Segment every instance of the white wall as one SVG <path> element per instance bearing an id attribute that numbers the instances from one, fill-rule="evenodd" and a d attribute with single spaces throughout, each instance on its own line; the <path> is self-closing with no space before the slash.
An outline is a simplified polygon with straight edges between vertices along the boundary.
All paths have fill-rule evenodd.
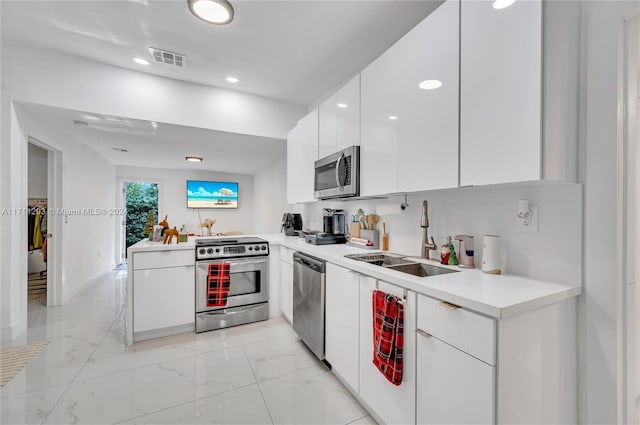
<path id="1" fill-rule="evenodd" d="M 619 36 L 624 18 L 640 13 L 640 5 L 636 2 L 603 1 L 585 4 L 583 18 L 584 49 L 582 98 L 584 102 L 581 144 L 582 166 L 580 172 L 581 178 L 585 185 L 584 269 L 585 273 L 584 287 L 586 294 L 583 299 L 582 312 L 582 334 L 585 356 L 582 361 L 583 377 L 580 387 L 585 389 L 581 402 L 582 409 L 580 418 L 583 423 L 617 423 L 617 340 L 616 336 L 617 316 L 616 228 L 617 210 L 616 190 L 617 180 L 618 91 L 619 71 Z"/>
<path id="2" fill-rule="evenodd" d="M 18 106 L 18 118 L 23 134 L 34 138 L 62 152 L 62 208 L 67 210 L 107 208 L 116 208 L 116 178 L 114 166 L 78 140 L 71 139 L 54 125 L 45 123 Z M 63 214 L 62 227 L 59 231 L 62 239 L 62 287 L 65 298 L 95 277 L 113 268 L 115 264 L 113 232 L 117 219 L 115 215 L 93 215 L 82 213 Z"/>
<path id="3" fill-rule="evenodd" d="M 254 231 L 259 234 L 278 233 L 281 229 L 281 222 L 282 214 L 290 210 L 290 206 L 287 204 L 286 195 L 286 156 L 269 165 L 269 166 L 255 174 L 254 178 L 255 208 L 256 206 Z"/>
<path id="4" fill-rule="evenodd" d="M 460 234 L 473 235 L 476 267 L 480 267 L 482 255 L 482 234 L 497 234 L 501 236 L 504 265 L 503 272 L 573 285 L 580 285 L 581 277 L 580 263 L 581 257 L 581 184 L 526 183 L 522 184 L 435 191 L 413 194 L 408 197 L 410 207 L 398 215 L 381 216 L 381 222 L 387 222 L 390 251 L 411 255 L 419 255 L 422 238 L 420 223 L 422 212 L 422 202 L 425 198 L 429 204 L 430 236 L 434 237 L 438 246 L 442 245 L 444 236 Z M 350 201 L 326 201 L 296 205 L 295 209 L 302 213 L 305 228 L 322 229 L 322 207 L 347 209 L 349 217 L 359 208 L 363 208 L 366 214 L 373 213 L 377 205 L 392 204 L 399 206 L 403 199 L 400 195 L 384 200 Z M 516 228 L 518 199 L 529 199 L 530 204 L 539 207 L 539 233 L 520 232 Z M 439 251 L 431 251 L 432 258 L 439 258 Z"/>
<path id="5" fill-rule="evenodd" d="M 216 219 L 212 232 L 241 231 L 246 234 L 254 233 L 254 180 L 252 176 L 248 175 L 202 171 L 118 166 L 116 173 L 119 181 L 146 181 L 159 183 L 160 218 L 167 214 L 170 227 L 185 225 L 188 232 L 200 234 L 201 230 L 199 226 L 200 221 L 198 213 L 203 220 L 208 217 Z M 239 182 L 239 192 L 238 209 L 225 210 L 221 209 L 187 209 L 186 204 L 186 180 L 224 181 Z"/>
<path id="6" fill-rule="evenodd" d="M 28 198 L 47 198 L 47 178 L 48 164 L 47 151 L 29 142 L 28 149 Z"/>
<path id="7" fill-rule="evenodd" d="M 112 66 L 49 50 L 22 44 L 9 45 L 8 56 L 3 55 L 3 60 L 9 60 L 12 82 L 12 98 L 17 100 L 88 112 L 252 135 L 285 139 L 288 131 L 305 112 L 304 108 L 259 96 L 170 79 Z"/>

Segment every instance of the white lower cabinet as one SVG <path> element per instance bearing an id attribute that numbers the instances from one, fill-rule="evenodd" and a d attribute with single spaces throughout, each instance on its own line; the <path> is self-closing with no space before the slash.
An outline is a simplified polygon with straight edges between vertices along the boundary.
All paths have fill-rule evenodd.
<path id="1" fill-rule="evenodd" d="M 416 416 L 418 424 L 495 424 L 495 321 L 454 305 L 421 295 L 417 295 L 417 328 L 416 333 L 417 359 L 416 363 L 417 383 L 417 399 Z"/>
<path id="2" fill-rule="evenodd" d="M 417 388 L 416 392 L 417 402 L 416 414 L 417 424 L 491 424 L 495 422 L 494 409 L 495 368 L 432 336 L 428 336 L 418 333 L 416 338 L 417 352 Z"/>
<path id="3" fill-rule="evenodd" d="M 327 262 L 326 273 L 325 306 L 327 311 L 325 322 L 325 358 L 331 365 L 333 371 L 338 373 L 354 392 L 359 390 L 359 287 L 360 274 Z"/>
<path id="4" fill-rule="evenodd" d="M 377 417 L 387 424 L 416 424 L 415 407 L 416 382 L 415 363 L 415 311 L 416 297 L 415 293 L 408 291 L 404 307 L 403 381 L 400 386 L 396 386 L 389 382 L 378 370 L 372 362 L 373 356 L 373 325 L 372 292 L 376 287 L 376 282 L 379 290 L 398 296 L 403 297 L 405 291 L 401 288 L 369 277 L 360 276 L 360 360 L 359 364 L 360 378 L 360 396 L 367 406 L 374 411 Z"/>
<path id="5" fill-rule="evenodd" d="M 187 266 L 134 270 L 133 275 L 133 329 L 134 333 L 178 326 L 188 324 L 193 324 L 195 320 L 195 265 Z M 192 258 L 194 253 L 190 252 Z"/>
<path id="6" fill-rule="evenodd" d="M 280 255 L 281 260 L 280 265 L 280 307 L 285 318 L 291 323 L 293 323 L 293 269 L 292 258 L 293 250 L 281 246 Z"/>

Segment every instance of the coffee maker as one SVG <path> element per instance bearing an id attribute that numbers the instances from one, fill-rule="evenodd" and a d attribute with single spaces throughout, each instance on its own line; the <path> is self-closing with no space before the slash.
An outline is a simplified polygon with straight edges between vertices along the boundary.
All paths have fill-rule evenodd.
<path id="1" fill-rule="evenodd" d="M 295 213 L 284 213 L 282 219 L 282 223 L 281 230 L 285 236 L 299 236 L 299 232 L 302 231 L 303 226 L 303 222 L 301 214 Z"/>
<path id="2" fill-rule="evenodd" d="M 323 211 L 323 229 L 324 233 L 334 235 L 346 235 L 345 218 L 345 211 L 341 209 L 335 209 L 325 208 Z"/>

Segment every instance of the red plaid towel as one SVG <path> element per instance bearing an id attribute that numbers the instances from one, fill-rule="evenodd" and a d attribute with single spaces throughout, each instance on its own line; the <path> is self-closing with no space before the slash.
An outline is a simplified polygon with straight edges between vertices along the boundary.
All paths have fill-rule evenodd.
<path id="1" fill-rule="evenodd" d="M 372 298 L 373 316 L 373 363 L 389 382 L 397 386 L 401 384 L 402 380 L 403 364 L 403 327 L 404 307 L 400 299 L 393 295 L 374 289 Z"/>
<path id="2" fill-rule="evenodd" d="M 230 263 L 224 262 L 222 263 L 217 263 L 209 264 L 208 271 L 207 300 L 207 306 L 210 307 L 226 306 L 228 295 L 230 288 Z"/>

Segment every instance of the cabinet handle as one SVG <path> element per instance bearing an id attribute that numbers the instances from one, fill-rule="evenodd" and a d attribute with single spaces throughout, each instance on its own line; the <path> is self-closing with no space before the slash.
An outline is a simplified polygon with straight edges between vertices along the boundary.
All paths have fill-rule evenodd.
<path id="1" fill-rule="evenodd" d="M 416 328 L 416 333 L 417 333 L 422 336 L 427 338 L 433 336 L 427 332 L 423 330 L 418 328 L 417 330 Z"/>
<path id="2" fill-rule="evenodd" d="M 447 301 L 442 301 L 438 304 L 445 308 L 452 310 L 456 310 L 460 308 L 460 306 L 446 302 Z"/>

